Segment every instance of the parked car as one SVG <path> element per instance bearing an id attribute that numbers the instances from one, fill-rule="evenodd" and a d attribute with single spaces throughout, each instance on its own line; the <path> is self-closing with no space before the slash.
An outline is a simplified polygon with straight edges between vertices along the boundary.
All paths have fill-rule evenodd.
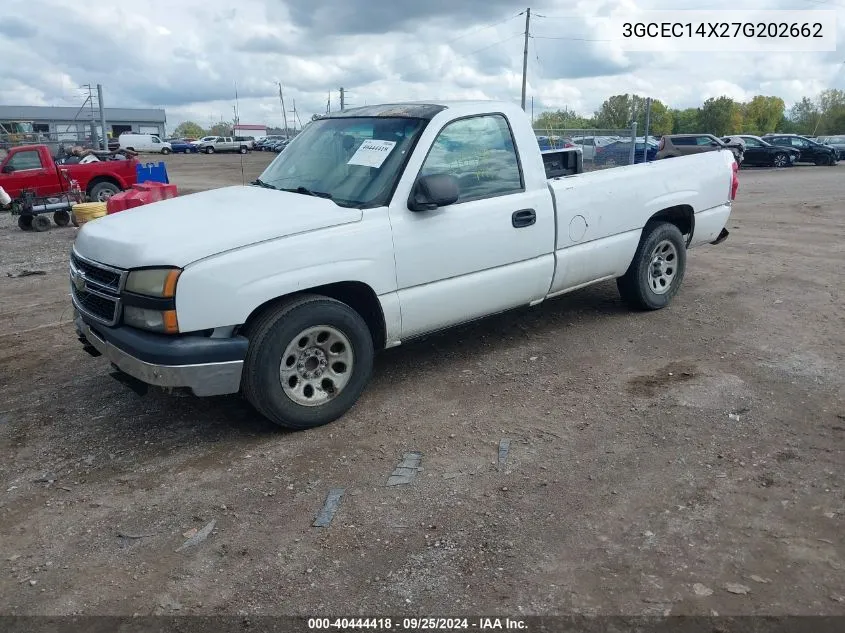
<path id="1" fill-rule="evenodd" d="M 546 136 L 542 135 L 536 137 L 541 151 L 566 148 L 572 148 L 576 146 L 571 138 L 559 136 Z"/>
<path id="2" fill-rule="evenodd" d="M 171 153 L 172 149 L 170 144 L 161 140 L 158 135 L 148 134 L 144 134 L 124 133 L 119 136 L 119 142 L 120 148 L 136 152 L 149 152 L 165 154 Z"/>
<path id="3" fill-rule="evenodd" d="M 198 140 L 196 140 L 192 141 L 192 144 L 196 145 L 200 145 L 201 143 L 208 142 L 215 140 L 218 137 L 214 135 L 209 135 L 211 136 L 206 136 Z"/>
<path id="4" fill-rule="evenodd" d="M 591 161 L 595 160 L 596 154 L 599 148 L 603 148 L 613 143 L 624 139 L 617 136 L 577 136 L 572 138 L 572 142 L 577 146 L 582 147 L 583 157 L 585 161 Z"/>
<path id="5" fill-rule="evenodd" d="M 249 150 L 249 145 L 245 142 L 236 140 L 232 137 L 225 137 L 220 136 L 213 137 L 209 140 L 204 140 L 197 145 L 199 151 L 211 154 L 218 152 L 239 152 L 245 155 Z"/>
<path id="6" fill-rule="evenodd" d="M 253 150 L 255 145 L 255 140 L 253 136 L 238 136 L 234 137 L 235 141 L 246 145 L 249 150 Z"/>
<path id="7" fill-rule="evenodd" d="M 837 159 L 841 160 L 845 159 L 845 135 L 837 135 L 833 136 L 827 136 L 819 138 L 817 142 L 833 147 L 837 152 Z"/>
<path id="8" fill-rule="evenodd" d="M 175 139 L 167 139 L 167 141 L 170 145 L 173 152 L 176 153 L 198 153 L 200 148 L 185 139 L 173 138 Z"/>
<path id="9" fill-rule="evenodd" d="M 596 152 L 594 156 L 594 164 L 597 166 L 603 166 L 608 167 L 626 165 L 630 164 L 630 153 L 632 145 L 631 140 L 623 140 L 613 142 L 603 147 L 595 147 Z M 635 149 L 635 163 L 640 163 L 644 162 L 644 152 L 646 145 L 645 141 L 636 142 Z M 650 161 L 656 160 L 657 156 L 657 144 L 653 141 L 649 141 L 645 160 Z"/>
<path id="10" fill-rule="evenodd" d="M 781 168 L 791 166 L 797 161 L 800 151 L 789 147 L 780 147 L 772 145 L 761 138 L 753 135 L 737 135 L 721 139 L 726 143 L 737 140 L 744 142 L 743 165 L 756 166 L 772 166 Z"/>
<path id="11" fill-rule="evenodd" d="M 723 242 L 738 183 L 735 160 L 727 150 L 654 163 L 648 168 L 586 173 L 550 180 L 529 118 L 520 107 L 509 102 L 392 104 L 328 114 L 310 123 L 252 185 L 221 188 L 147 205 L 137 213 L 118 213 L 84 225 L 77 235 L 70 260 L 70 290 L 75 324 L 84 350 L 118 369 L 133 385 L 189 388 L 198 397 L 241 392 L 257 411 L 277 424 L 294 429 L 314 428 L 340 417 L 356 403 L 371 377 L 375 352 L 422 335 L 510 309 L 531 305 L 594 283 L 615 279 L 622 298 L 635 308 L 654 310 L 667 306 L 682 285 L 689 248 Z M 86 301 L 96 291 L 98 302 Z"/>
<path id="12" fill-rule="evenodd" d="M 816 165 L 836 165 L 838 158 L 837 152 L 833 147 L 819 143 L 802 136 L 791 134 L 768 134 L 761 137 L 764 141 L 776 146 L 791 147 L 799 150 L 799 156 L 796 162 L 807 163 L 812 163 Z"/>
<path id="13" fill-rule="evenodd" d="M 256 149 L 260 149 L 264 151 L 272 151 L 271 148 L 274 145 L 278 143 L 286 140 L 286 137 L 282 135 L 269 135 L 260 140 L 260 147 L 256 143 Z"/>
<path id="14" fill-rule="evenodd" d="M 291 141 L 286 139 L 282 139 L 284 140 L 277 141 L 268 146 L 269 151 L 277 153 L 281 152 L 289 145 Z"/>
<path id="15" fill-rule="evenodd" d="M 6 156 L 0 162 L 0 185 L 13 200 L 18 198 L 23 190 L 28 190 L 38 197 L 47 197 L 61 194 L 70 190 L 70 180 L 76 181 L 83 192 L 93 201 L 105 201 L 112 195 L 130 187 L 136 182 L 138 161 L 134 159 L 98 161 L 94 162 L 57 165 L 47 145 L 32 145 L 12 147 Z"/>
<path id="16" fill-rule="evenodd" d="M 743 149 L 740 144 L 728 145 L 715 136 L 708 134 L 674 134 L 661 136 L 658 147 L 657 159 L 663 159 L 725 149 L 730 149 L 734 156 L 737 163 L 741 164 L 743 160 Z"/>

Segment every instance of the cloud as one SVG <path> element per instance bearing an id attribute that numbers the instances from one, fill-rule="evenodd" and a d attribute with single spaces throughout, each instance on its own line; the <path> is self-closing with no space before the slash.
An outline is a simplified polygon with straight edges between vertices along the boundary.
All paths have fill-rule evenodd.
<path id="1" fill-rule="evenodd" d="M 149 0 L 143 5 L 103 0 L 2 0 L 4 17 L 0 18 L 0 103 L 81 106 L 80 84 L 104 84 L 106 105 L 165 107 L 170 125 L 191 117 L 204 125 L 231 116 L 236 82 L 242 122 L 281 124 L 277 81 L 284 85 L 286 106 L 291 110 L 294 101 L 302 121 L 325 109 L 330 90 L 336 108 L 340 85 L 348 90 L 348 102 L 357 105 L 408 100 L 499 98 L 518 102 L 521 90 L 524 17 L 512 2 L 503 0 L 324 0 L 240 0 L 235 7 L 227 0 Z M 596 18 L 624 7 L 700 8 L 700 0 L 581 0 L 577 2 L 533 1 L 527 95 L 534 98 L 535 111 L 566 106 L 590 115 L 610 95 L 627 92 L 656 97 L 675 107 L 698 106 L 705 97 L 726 94 L 740 99 L 759 94 L 779 94 L 789 105 L 828 87 L 845 88 L 845 70 L 841 53 L 767 54 L 625 53 Z M 757 5 L 772 8 L 813 9 L 805 0 L 756 0 Z M 711 10 L 735 8 L 735 0 L 709 0 Z M 839 40 L 845 39 L 845 9 L 837 7 Z"/>

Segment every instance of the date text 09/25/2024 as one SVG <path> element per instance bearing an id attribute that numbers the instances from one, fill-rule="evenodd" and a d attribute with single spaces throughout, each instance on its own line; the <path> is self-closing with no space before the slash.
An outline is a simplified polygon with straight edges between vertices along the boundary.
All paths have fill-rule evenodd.
<path id="1" fill-rule="evenodd" d="M 520 630 L 524 631 L 528 629 L 526 622 L 518 619 L 490 617 L 464 618 L 415 617 L 409 618 L 308 618 L 307 625 L 309 630 L 392 630 L 403 631 L 440 630 Z"/>

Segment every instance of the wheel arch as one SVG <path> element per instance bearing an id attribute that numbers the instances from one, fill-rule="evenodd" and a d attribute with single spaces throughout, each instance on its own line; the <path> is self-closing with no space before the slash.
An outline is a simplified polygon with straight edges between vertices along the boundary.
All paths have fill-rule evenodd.
<path id="1" fill-rule="evenodd" d="M 664 208 L 656 212 L 650 217 L 646 223 L 646 227 L 658 222 L 667 222 L 676 226 L 686 238 L 687 247 L 691 243 L 695 227 L 695 216 L 693 207 L 688 204 L 679 204 Z M 643 235 L 648 234 L 644 227 Z"/>
<path id="2" fill-rule="evenodd" d="M 93 178 L 89 181 L 86 187 L 86 194 L 89 195 L 94 187 L 102 183 L 107 183 L 115 185 L 118 189 L 123 190 L 124 188 L 118 179 L 112 176 L 105 175 L 101 175 Z"/>
<path id="3" fill-rule="evenodd" d="M 385 349 L 387 335 L 384 311 L 376 293 L 368 284 L 358 281 L 342 281 L 306 288 L 268 300 L 254 309 L 240 328 L 239 332 L 248 334 L 251 325 L 261 318 L 263 314 L 278 307 L 281 303 L 303 295 L 322 295 L 339 301 L 349 306 L 363 318 L 369 329 L 373 339 L 373 345 L 376 350 Z"/>

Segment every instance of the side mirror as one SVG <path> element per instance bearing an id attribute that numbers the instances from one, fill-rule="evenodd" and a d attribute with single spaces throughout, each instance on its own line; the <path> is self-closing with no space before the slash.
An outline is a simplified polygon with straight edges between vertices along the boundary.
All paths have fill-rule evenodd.
<path id="1" fill-rule="evenodd" d="M 8 174 L 14 172 L 15 170 L 14 166 L 10 164 L 6 164 L 2 169 L 2 173 Z"/>
<path id="2" fill-rule="evenodd" d="M 420 177 L 415 184 L 408 203 L 408 208 L 413 211 L 426 211 L 453 204 L 460 198 L 459 184 L 456 178 L 448 174 L 432 174 L 432 175 Z"/>
<path id="3" fill-rule="evenodd" d="M 711 141 L 710 145 L 714 147 L 720 147 L 721 145 L 719 142 L 715 141 Z"/>

